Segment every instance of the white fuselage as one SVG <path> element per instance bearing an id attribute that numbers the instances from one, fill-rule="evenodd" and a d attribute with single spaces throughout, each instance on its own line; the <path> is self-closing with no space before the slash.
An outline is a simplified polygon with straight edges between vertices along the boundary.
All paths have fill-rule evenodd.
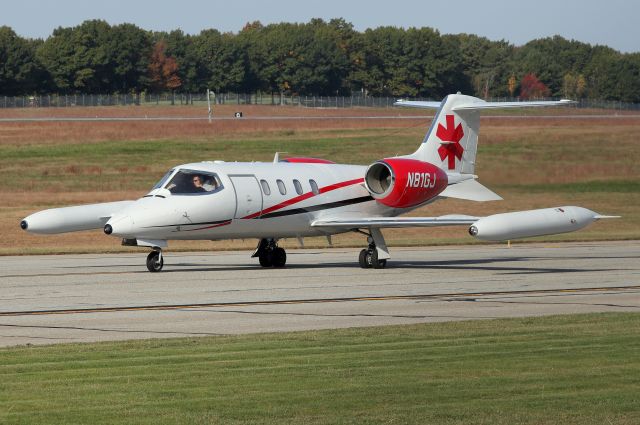
<path id="1" fill-rule="evenodd" d="M 114 236 L 155 240 L 209 240 L 239 238 L 271 238 L 316 236 L 342 232 L 343 229 L 315 228 L 310 225 L 315 220 L 330 218 L 353 218 L 373 216 L 395 216 L 408 210 L 387 207 L 375 201 L 363 184 L 364 166 L 316 163 L 262 163 L 258 162 L 246 163 L 203 162 L 183 165 L 174 169 L 173 176 L 181 170 L 214 174 L 219 177 L 221 188 L 210 193 L 172 193 L 163 186 L 152 191 L 113 216 L 108 222 L 112 227 Z"/>

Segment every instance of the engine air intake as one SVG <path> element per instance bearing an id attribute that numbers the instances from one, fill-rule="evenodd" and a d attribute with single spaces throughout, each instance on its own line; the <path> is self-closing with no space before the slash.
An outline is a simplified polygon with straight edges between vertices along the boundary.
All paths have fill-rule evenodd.
<path id="1" fill-rule="evenodd" d="M 369 166 L 365 174 L 365 186 L 373 198 L 384 205 L 395 208 L 410 208 L 424 203 L 434 198 L 447 187 L 448 181 L 447 174 L 435 165 L 425 162 L 408 158 L 388 158 L 374 163 Z"/>

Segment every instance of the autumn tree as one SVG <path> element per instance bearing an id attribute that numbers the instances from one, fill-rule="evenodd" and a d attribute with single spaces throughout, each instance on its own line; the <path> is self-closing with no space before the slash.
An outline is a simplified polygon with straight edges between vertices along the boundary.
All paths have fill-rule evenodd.
<path id="1" fill-rule="evenodd" d="M 508 90 L 510 97 L 514 98 L 514 95 L 517 83 L 516 77 L 513 75 L 511 75 L 508 80 Z"/>
<path id="2" fill-rule="evenodd" d="M 579 99 L 583 97 L 586 89 L 586 80 L 582 74 L 576 75 L 572 73 L 568 73 L 564 76 L 563 85 L 563 94 L 565 98 L 574 99 Z"/>
<path id="3" fill-rule="evenodd" d="M 564 77 L 567 73 L 580 74 L 592 58 L 592 47 L 588 44 L 566 39 L 558 36 L 534 40 L 518 48 L 513 58 L 516 74 L 524 75 L 531 72 L 547 85 L 552 96 L 562 96 L 564 87 Z"/>
<path id="4" fill-rule="evenodd" d="M 535 74 L 529 73 L 524 76 L 521 81 L 520 86 L 520 98 L 524 100 L 548 97 L 550 93 L 549 89 L 544 83 L 539 80 Z"/>
<path id="5" fill-rule="evenodd" d="M 175 58 L 166 55 L 167 43 L 163 40 L 159 40 L 153 47 L 149 64 L 149 77 L 152 89 L 156 91 L 162 91 L 167 90 L 174 91 L 181 87 L 182 83 L 178 73 L 178 66 Z"/>

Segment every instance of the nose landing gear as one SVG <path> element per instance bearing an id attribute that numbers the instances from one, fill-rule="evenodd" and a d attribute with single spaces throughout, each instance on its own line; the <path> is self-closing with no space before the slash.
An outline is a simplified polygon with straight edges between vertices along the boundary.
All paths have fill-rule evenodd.
<path id="1" fill-rule="evenodd" d="M 147 257 L 146 263 L 147 267 L 150 272 L 159 272 L 163 269 L 163 265 L 162 250 L 152 250 Z"/>
<path id="2" fill-rule="evenodd" d="M 252 256 L 252 257 L 258 257 L 260 265 L 263 267 L 273 267 L 280 268 L 285 266 L 287 257 L 284 249 L 277 246 L 277 243 L 275 239 L 261 239 L 256 250 Z"/>

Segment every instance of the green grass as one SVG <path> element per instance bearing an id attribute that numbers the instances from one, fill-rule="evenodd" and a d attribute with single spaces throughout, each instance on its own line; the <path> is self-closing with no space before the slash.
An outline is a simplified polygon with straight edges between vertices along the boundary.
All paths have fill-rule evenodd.
<path id="1" fill-rule="evenodd" d="M 397 130 L 379 131 L 344 130 L 327 132 L 316 136 L 293 133 L 267 137 L 253 136 L 243 139 L 218 137 L 210 140 L 107 141 L 98 143 L 53 145 L 0 145 L 0 190 L 14 190 L 27 184 L 29 189 L 46 187 L 50 190 L 63 191 L 87 191 L 86 180 L 78 176 L 92 176 L 98 190 L 147 190 L 169 169 L 177 164 L 207 160 L 248 161 L 272 161 L 275 151 L 286 152 L 292 156 L 304 156 L 323 157 L 338 162 L 368 164 L 389 154 L 389 146 L 392 139 L 398 153 L 413 151 L 416 147 L 415 136 L 398 136 Z"/>
<path id="2" fill-rule="evenodd" d="M 640 193 L 640 181 L 620 180 L 604 180 L 602 181 L 597 181 L 577 182 L 557 184 L 558 183 L 544 184 L 529 184 L 511 185 L 507 184 L 501 185 L 497 185 L 498 187 L 507 188 L 524 192 L 543 193 L 635 193 Z"/>
<path id="3" fill-rule="evenodd" d="M 0 350 L 0 423 L 109 423 L 233 423 L 365 424 L 369 423 L 508 424 L 638 424 L 640 418 L 640 314 L 593 314 L 563 316 L 258 335 L 8 348 Z"/>

